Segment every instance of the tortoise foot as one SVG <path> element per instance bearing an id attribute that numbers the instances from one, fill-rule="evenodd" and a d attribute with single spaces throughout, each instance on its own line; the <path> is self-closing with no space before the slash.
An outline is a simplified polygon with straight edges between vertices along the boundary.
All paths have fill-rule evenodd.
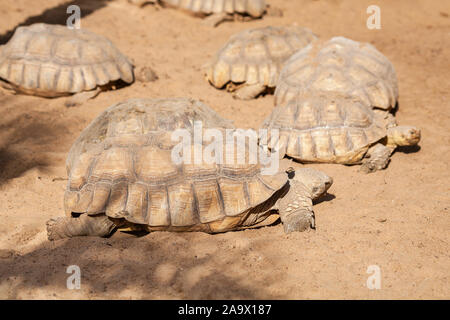
<path id="1" fill-rule="evenodd" d="M 64 217 L 60 217 L 58 218 L 52 218 L 46 222 L 48 240 L 53 241 L 61 239 L 66 237 L 64 234 L 64 227 L 66 223 Z"/>
<path id="2" fill-rule="evenodd" d="M 282 220 L 283 224 L 285 233 L 298 232 L 306 231 L 307 229 L 316 227 L 315 226 L 315 222 L 313 214 L 312 216 L 308 211 L 307 213 L 303 212 L 298 212 L 300 213 L 293 213 Z"/>

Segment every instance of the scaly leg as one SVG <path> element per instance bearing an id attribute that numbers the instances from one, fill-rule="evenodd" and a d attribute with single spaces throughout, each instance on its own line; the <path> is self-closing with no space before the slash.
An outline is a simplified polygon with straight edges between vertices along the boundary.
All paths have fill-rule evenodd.
<path id="1" fill-rule="evenodd" d="M 16 91 L 14 87 L 8 82 L 6 81 L 2 81 L 4 80 L 0 79 L 0 89 L 2 90 L 9 91 L 10 94 L 10 91 Z"/>
<path id="2" fill-rule="evenodd" d="M 73 95 L 66 100 L 65 105 L 66 107 L 70 107 L 80 105 L 87 101 L 87 100 L 91 99 L 95 97 L 100 93 L 101 90 L 98 86 L 96 89 L 88 91 L 78 93 Z"/>
<path id="3" fill-rule="evenodd" d="M 296 231 L 304 231 L 310 228 L 315 228 L 315 221 L 313 209 L 313 203 L 311 197 L 311 195 L 301 183 L 291 180 L 291 185 L 287 194 L 279 200 L 279 212 L 281 221 L 282 221 L 285 233 L 288 233 Z"/>
<path id="4" fill-rule="evenodd" d="M 369 173 L 386 168 L 390 160 L 390 155 L 394 152 L 395 148 L 393 147 L 388 147 L 382 144 L 378 143 L 370 148 L 368 151 L 360 169 L 363 173 Z"/>
<path id="5" fill-rule="evenodd" d="M 305 168 L 299 169 L 294 172 L 292 168 L 285 170 L 289 178 L 289 189 L 281 197 L 277 205 L 282 223 L 283 223 L 285 232 L 288 233 L 295 231 L 302 231 L 306 230 L 310 227 L 315 229 L 315 218 L 313 208 L 313 199 L 318 199 L 321 195 L 325 194 L 332 184 L 334 180 L 324 173 L 320 171 L 309 168 Z M 290 173 L 295 173 L 292 177 Z"/>
<path id="6" fill-rule="evenodd" d="M 159 6 L 158 0 L 128 0 L 129 3 L 136 5 L 140 7 L 142 7 L 146 5 L 147 4 L 152 4 L 156 6 Z"/>
<path id="7" fill-rule="evenodd" d="M 252 85 L 244 85 L 236 90 L 233 94 L 233 97 L 237 99 L 244 100 L 250 100 L 255 98 L 266 90 L 266 86 L 261 84 L 256 84 Z"/>
<path id="8" fill-rule="evenodd" d="M 102 214 L 103 215 L 90 216 L 87 214 L 82 214 L 79 218 L 67 217 L 61 217 L 47 221 L 47 229 L 48 239 L 51 241 L 69 237 L 82 236 L 97 236 L 104 237 L 110 235 L 112 231 L 117 227 L 106 215 Z"/>
<path id="9" fill-rule="evenodd" d="M 215 13 L 210 15 L 205 18 L 204 19 L 204 23 L 212 27 L 216 27 L 220 25 L 222 23 L 226 21 L 234 21 L 234 17 L 225 12 L 221 12 L 223 13 Z"/>
<path id="10" fill-rule="evenodd" d="M 291 214 L 283 217 L 280 216 L 284 229 L 285 233 L 297 232 L 301 232 L 306 230 L 310 228 L 315 228 L 315 220 L 313 211 L 303 210 L 297 210 Z"/>

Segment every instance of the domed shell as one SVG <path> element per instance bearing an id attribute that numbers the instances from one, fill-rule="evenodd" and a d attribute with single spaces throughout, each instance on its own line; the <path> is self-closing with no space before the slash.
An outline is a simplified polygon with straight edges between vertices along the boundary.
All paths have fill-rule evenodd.
<path id="1" fill-rule="evenodd" d="M 231 14 L 235 13 L 246 14 L 256 18 L 260 17 L 264 14 L 266 7 L 265 0 L 162 0 L 163 3 L 182 9 L 197 13 L 205 14 L 222 13 L 227 13 Z"/>
<path id="2" fill-rule="evenodd" d="M 91 90 L 97 87 L 120 79 L 128 83 L 134 82 L 133 66 L 123 54 L 106 38 L 83 29 L 70 29 L 65 26 L 38 23 L 24 27 L 18 27 L 9 42 L 0 48 L 0 78 L 8 82 L 17 91 L 29 94 L 47 97 L 53 97 Z"/>
<path id="3" fill-rule="evenodd" d="M 396 74 L 393 66 L 386 57 L 379 52 L 375 47 L 367 43 L 361 43 L 341 37 L 335 37 L 321 45 L 309 46 L 293 55 L 287 62 L 281 73 L 275 94 L 275 105 L 284 105 L 290 100 L 309 91 L 335 91 L 347 95 L 354 95 L 370 106 L 385 109 L 389 109 L 394 107 L 398 98 L 398 88 Z"/>
<path id="4" fill-rule="evenodd" d="M 275 87 L 278 77 L 283 65 L 290 56 L 300 49 L 305 47 L 317 38 L 310 30 L 296 26 L 274 27 L 266 27 L 246 30 L 231 37 L 227 43 L 215 56 L 206 71 L 206 79 L 217 88 L 221 88 L 229 82 L 240 83 L 245 82 L 248 84 L 263 84 L 269 87 Z"/>
<path id="5" fill-rule="evenodd" d="M 348 97 L 333 93 L 311 93 L 306 96 L 300 97 L 295 101 L 290 101 L 285 107 L 276 107 L 263 125 L 263 128 L 268 129 L 269 135 L 272 129 L 279 129 L 279 141 L 273 138 L 268 138 L 268 147 L 272 149 L 280 143 L 285 143 L 287 147 L 285 154 L 302 162 L 322 162 L 348 164 L 359 163 L 369 147 L 386 136 L 386 122 L 383 113 L 376 112 L 355 97 Z"/>
<path id="6" fill-rule="evenodd" d="M 188 161 L 174 161 L 174 152 L 176 145 L 181 145 L 179 140 L 173 141 L 173 134 L 176 129 L 187 129 L 189 139 L 193 137 L 195 121 L 201 121 L 203 128 L 214 128 L 218 130 L 232 129 L 230 122 L 223 119 L 207 106 L 197 101 L 188 99 L 133 99 L 112 106 L 95 119 L 81 134 L 70 150 L 67 162 L 69 180 L 65 196 L 66 214 L 81 213 L 93 214 L 104 213 L 113 218 L 124 218 L 130 222 L 147 225 L 151 230 L 195 230 L 209 232 L 216 232 L 234 229 L 241 224 L 251 208 L 269 201 L 277 190 L 287 183 L 287 177 L 269 180 L 260 175 L 260 166 L 256 164 L 249 164 L 249 148 L 245 149 L 245 164 L 238 164 L 236 154 L 232 162 L 212 163 L 204 158 L 197 161 L 195 157 L 195 148 L 201 145 L 205 148 L 209 143 L 195 142 L 195 138 L 186 144 L 191 150 L 191 157 L 187 157 Z M 221 151 L 225 155 L 226 144 Z"/>

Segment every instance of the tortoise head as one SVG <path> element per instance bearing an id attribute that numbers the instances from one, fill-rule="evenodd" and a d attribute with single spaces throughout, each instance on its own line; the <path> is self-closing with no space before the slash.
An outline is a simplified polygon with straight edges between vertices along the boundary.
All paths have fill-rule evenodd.
<path id="1" fill-rule="evenodd" d="M 413 126 L 394 126 L 396 127 L 389 128 L 387 133 L 388 139 L 388 145 L 401 146 L 411 146 L 416 145 L 419 143 L 421 136 L 421 130 Z"/>
<path id="2" fill-rule="evenodd" d="M 321 171 L 310 168 L 300 168 L 295 170 L 295 174 L 293 178 L 294 181 L 298 181 L 302 183 L 307 189 L 311 194 L 312 199 L 316 199 L 325 193 L 331 186 L 333 182 L 333 179 L 323 172 Z"/>

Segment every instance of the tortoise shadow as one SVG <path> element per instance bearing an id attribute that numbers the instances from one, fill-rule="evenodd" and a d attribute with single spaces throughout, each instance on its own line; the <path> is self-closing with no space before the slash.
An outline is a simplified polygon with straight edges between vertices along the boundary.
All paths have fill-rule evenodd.
<path id="1" fill-rule="evenodd" d="M 421 149 L 422 148 L 418 145 L 414 145 L 412 146 L 401 146 L 397 147 L 396 152 L 401 152 L 407 154 L 416 153 L 420 151 Z"/>
<path id="2" fill-rule="evenodd" d="M 44 158 L 34 158 L 30 159 L 24 156 L 20 152 L 11 151 L 7 149 L 0 150 L 0 185 L 11 179 L 21 176 L 25 172 L 31 169 L 35 168 L 46 169 L 44 168 L 50 165 L 48 160 Z"/>
<path id="3" fill-rule="evenodd" d="M 335 195 L 330 193 L 327 193 L 325 194 L 319 198 L 313 201 L 313 204 L 319 204 L 323 202 L 327 202 L 336 199 L 336 197 Z"/>
<path id="4" fill-rule="evenodd" d="M 245 285 L 246 276 L 230 275 L 238 262 L 233 254 L 224 254 L 218 247 L 213 245 L 214 239 L 192 239 L 196 235 L 181 235 L 158 232 L 157 238 L 153 236 L 154 244 L 151 237 L 137 238 L 125 235 L 109 238 L 80 237 L 54 242 L 46 241 L 32 251 L 23 255 L 13 254 L 10 258 L 0 259 L 0 286 L 10 288 L 2 292 L 3 298 L 14 299 L 20 298 L 19 293 L 35 289 L 45 293 L 60 292 L 64 298 L 71 297 L 78 298 L 76 291 L 81 292 L 84 299 L 88 298 L 114 298 L 129 297 L 131 291 L 140 298 L 149 299 L 167 298 L 186 299 L 264 299 L 264 279 L 259 283 L 252 284 L 252 288 Z M 67 268 L 73 265 L 79 266 L 81 273 L 81 290 L 67 290 Z M 213 249 L 208 254 L 199 256 L 195 252 L 195 244 L 203 240 L 203 244 Z M 180 239 L 187 236 L 188 241 Z M 20 279 L 19 283 L 13 279 Z"/>
<path id="5" fill-rule="evenodd" d="M 60 138 L 70 135 L 67 129 L 66 120 L 52 110 L 44 111 L 39 111 L 31 110 L 29 106 L 30 101 L 17 103 L 14 95 L 1 97 L 2 106 L 0 114 L 1 121 L 0 126 L 0 185 L 11 179 L 18 177 L 27 171 L 33 168 L 37 168 L 44 170 L 52 165 L 50 155 L 53 152 L 64 152 L 66 148 L 64 144 L 58 143 Z"/>
<path id="6" fill-rule="evenodd" d="M 93 13 L 93 12 L 106 6 L 111 0 L 75 0 L 71 1 L 68 1 L 61 4 L 52 8 L 47 9 L 39 15 L 31 16 L 11 29 L 0 35 L 0 45 L 4 44 L 9 41 L 12 36 L 17 28 L 21 26 L 27 26 L 32 24 L 41 22 L 51 24 L 56 24 L 65 25 L 67 20 L 69 16 L 66 11 L 70 5 L 76 5 L 80 7 L 81 11 L 81 18 L 85 17 Z"/>
<path id="7" fill-rule="evenodd" d="M 398 100 L 395 105 L 390 111 L 391 114 L 395 117 L 398 111 L 399 111 L 399 107 L 400 107 Z"/>

